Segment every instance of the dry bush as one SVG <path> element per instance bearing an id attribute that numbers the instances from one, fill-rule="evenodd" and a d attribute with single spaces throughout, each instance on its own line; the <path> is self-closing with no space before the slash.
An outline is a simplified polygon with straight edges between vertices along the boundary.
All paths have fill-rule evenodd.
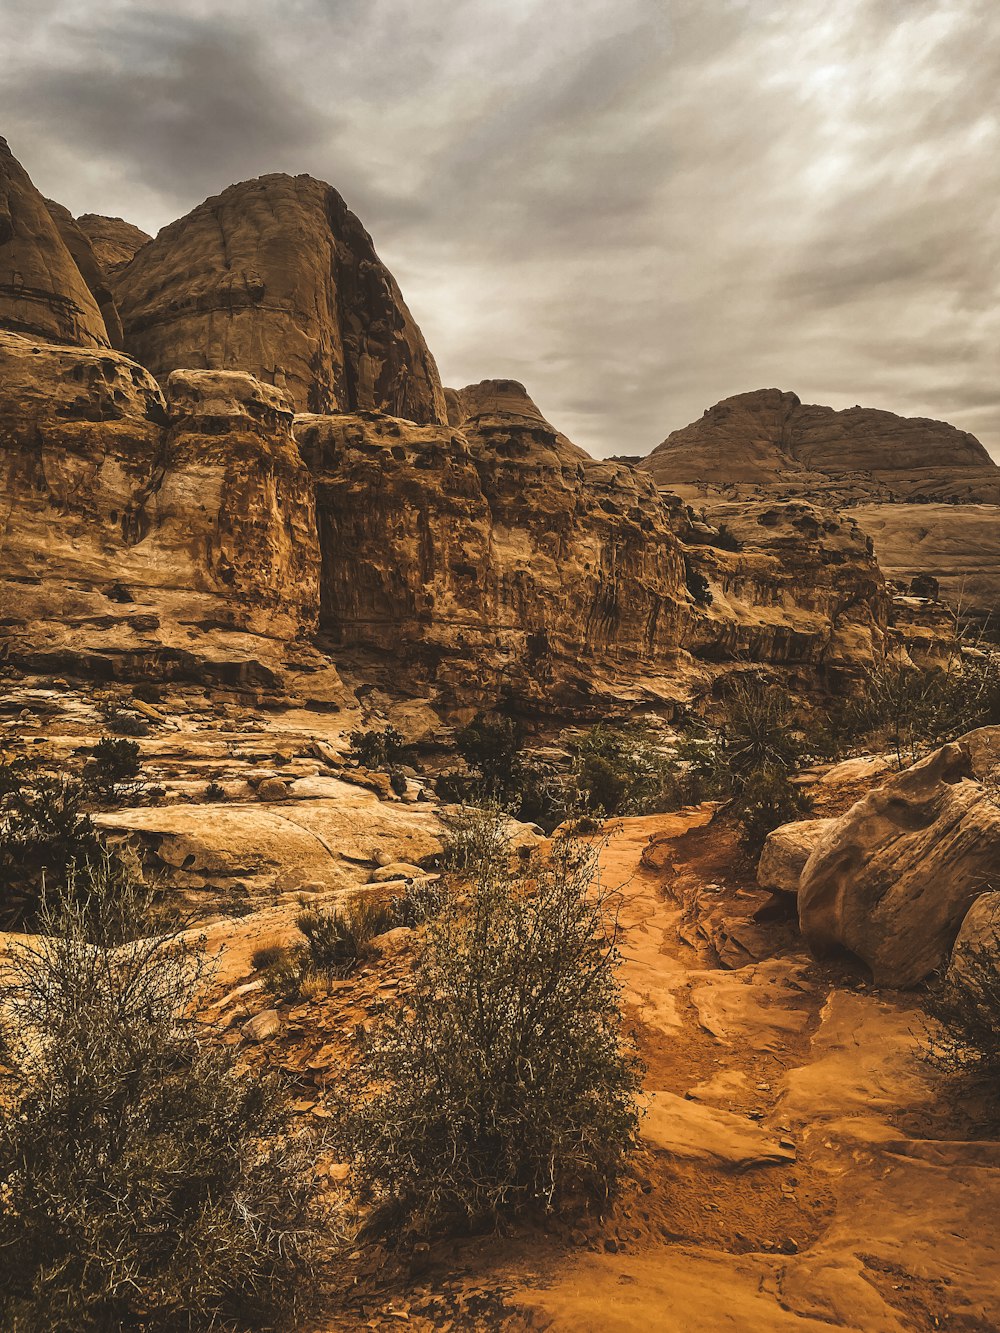
<path id="1" fill-rule="evenodd" d="M 932 1063 L 950 1073 L 971 1077 L 983 1085 L 994 1124 L 1000 1123 L 1000 951 L 980 945 L 967 945 L 963 947 L 961 971 L 953 968 L 929 987 L 925 1003 L 927 1011 L 936 1022 L 930 1033 L 927 1054 Z"/>
<path id="2" fill-rule="evenodd" d="M 239 1327 L 287 1327 L 287 1301 L 307 1279 L 318 1233 L 309 1171 L 287 1129 L 279 1088 L 239 1069 L 232 1051 L 199 1038 L 189 1014 L 199 980 L 198 959 L 174 937 L 141 937 L 156 909 L 149 889 L 137 880 L 123 880 L 106 862 L 73 876 L 72 893 L 43 900 L 40 923 L 45 937 L 12 946 L 0 986 L 0 1268 L 0 1324 L 14 1333 L 75 1333 L 139 1327 L 150 1330 Z"/>
<path id="3" fill-rule="evenodd" d="M 426 926 L 424 948 L 405 1007 L 392 1012 L 369 1037 L 341 1094 L 334 1135 L 350 1162 L 359 1197 L 376 1205 L 376 1215 L 398 1235 L 481 1224 L 525 1207 L 552 1207 L 574 1196 L 604 1199 L 613 1188 L 637 1139 L 640 1064 L 622 1032 L 615 915 L 596 875 L 596 851 L 570 838 L 557 838 L 549 859 L 526 878 L 515 872 L 500 818 L 486 815 L 465 842 L 479 850 L 480 859 L 468 862 L 472 883 L 467 894 L 451 900 Z"/>

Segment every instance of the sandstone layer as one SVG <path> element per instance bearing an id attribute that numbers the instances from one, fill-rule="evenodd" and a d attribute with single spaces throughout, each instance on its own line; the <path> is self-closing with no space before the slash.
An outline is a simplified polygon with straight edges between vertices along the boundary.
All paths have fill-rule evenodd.
<path id="1" fill-rule="evenodd" d="M 378 258 L 368 234 L 335 189 L 308 176 L 270 175 L 229 187 L 165 228 L 111 276 L 125 331 L 125 348 L 160 380 L 176 369 L 242 370 L 285 391 L 297 410 L 320 413 L 378 410 L 421 423 L 447 422 L 447 408 L 435 364 L 392 276 Z"/>
<path id="2" fill-rule="evenodd" d="M 42 197 L 11 152 L 5 140 L 0 137 L 0 328 L 43 339 L 89 347 L 108 347 L 108 333 L 99 306 L 80 271 Z"/>
<path id="3" fill-rule="evenodd" d="M 272 668 L 314 624 L 318 592 L 318 564 L 312 484 L 291 435 L 292 410 L 278 392 L 246 376 L 187 371 L 169 379 L 166 399 L 149 373 L 122 354 L 38 343 L 15 334 L 0 334 L 0 486 L 4 499 L 3 559 L 0 592 L 5 650 L 18 660 L 107 675 L 197 673 L 247 679 L 273 679 Z"/>
<path id="4" fill-rule="evenodd" d="M 1000 470 L 977 438 L 942 421 L 899 417 L 889 412 L 859 407 L 839 411 L 823 406 L 802 404 L 794 393 L 765 389 L 730 397 L 706 410 L 701 419 L 672 433 L 640 464 L 662 487 L 728 486 L 745 493 L 759 487 L 837 504 L 866 500 L 1000 503 Z"/>
<path id="5" fill-rule="evenodd" d="M 89 238 L 64 206 L 52 200 L 45 200 L 46 207 L 65 245 L 99 308 L 110 344 L 117 349 L 121 349 L 123 345 L 122 327 L 107 276 L 95 254 Z"/>

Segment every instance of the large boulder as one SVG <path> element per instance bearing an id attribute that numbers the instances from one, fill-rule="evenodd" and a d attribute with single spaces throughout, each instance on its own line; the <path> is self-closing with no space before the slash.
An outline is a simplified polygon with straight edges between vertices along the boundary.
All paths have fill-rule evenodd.
<path id="1" fill-rule="evenodd" d="M 297 410 L 322 413 L 377 410 L 421 423 L 446 423 L 447 409 L 436 366 L 391 274 L 379 260 L 370 237 L 334 188 L 309 176 L 270 175 L 232 186 L 163 229 L 112 277 L 128 351 L 160 379 L 180 368 L 245 371 L 287 393 Z"/>
<path id="2" fill-rule="evenodd" d="M 975 992 L 981 989 L 983 964 L 992 965 L 993 974 L 1000 979 L 1000 890 L 984 893 L 976 899 L 965 916 L 953 949 L 947 978 L 968 990 Z"/>
<path id="3" fill-rule="evenodd" d="M 99 306 L 71 254 L 43 198 L 11 152 L 5 139 L 0 138 L 0 328 L 52 341 L 97 348 L 109 346 L 108 334 Z"/>
<path id="4" fill-rule="evenodd" d="M 978 778 L 970 746 L 960 742 L 949 744 L 871 792 L 826 830 L 808 859 L 800 881 L 798 903 L 800 926 L 808 944 L 819 954 L 844 947 L 866 962 L 878 984 L 905 987 L 917 984 L 945 961 L 969 906 L 985 887 L 1000 881 L 1000 809 Z"/>

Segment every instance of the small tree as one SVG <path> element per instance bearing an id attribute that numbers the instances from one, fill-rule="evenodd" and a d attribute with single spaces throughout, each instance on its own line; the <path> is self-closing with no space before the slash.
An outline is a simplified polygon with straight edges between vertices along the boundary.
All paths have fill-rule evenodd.
<path id="1" fill-rule="evenodd" d="M 139 746 L 136 741 L 106 736 L 102 738 L 94 748 L 89 773 L 101 798 L 112 804 L 124 804 L 137 800 L 144 787 Z"/>
<path id="2" fill-rule="evenodd" d="M 103 862 L 86 872 L 71 872 L 69 894 L 44 898 L 39 923 L 46 939 L 12 946 L 0 985 L 0 1259 L 0 1324 L 19 1333 L 72 1333 L 134 1327 L 153 1329 L 204 1327 L 236 1319 L 266 1322 L 306 1273 L 316 1231 L 309 1177 L 286 1131 L 283 1104 L 275 1084 L 241 1071 L 231 1050 L 199 1039 L 190 1015 L 199 976 L 197 960 L 177 937 L 132 938 L 149 927 L 152 902 L 148 889 Z"/>
<path id="3" fill-rule="evenodd" d="M 468 766 L 479 775 L 479 795 L 488 800 L 507 800 L 520 795 L 524 774 L 522 751 L 524 738 L 522 729 L 515 720 L 501 713 L 489 714 L 479 712 L 469 724 L 456 733 L 456 748 Z"/>
<path id="4" fill-rule="evenodd" d="M 599 724 L 586 733 L 576 745 L 572 781 L 578 804 L 589 812 L 611 816 L 650 813 L 674 801 L 678 793 L 675 766 L 655 745 L 647 730 L 640 725 L 614 726 Z"/>
<path id="5" fill-rule="evenodd" d="M 104 849 L 97 829 L 84 808 L 85 788 L 75 779 L 44 774 L 27 763 L 7 772 L 6 791 L 0 791 L 0 924 L 9 930 L 32 925 L 39 903 L 43 881 L 56 893 L 67 886 L 74 866 L 98 861 Z"/>
<path id="6" fill-rule="evenodd" d="M 510 845 L 490 815 L 487 827 L 477 841 L 486 854 L 470 866 L 473 881 L 464 901 L 451 900 L 427 924 L 424 951 L 406 1007 L 394 1011 L 370 1036 L 343 1096 L 336 1135 L 353 1164 L 353 1178 L 362 1197 L 382 1206 L 406 1232 L 420 1234 L 442 1226 L 468 1227 L 530 1205 L 551 1207 L 580 1190 L 603 1199 L 612 1189 L 637 1141 L 640 1064 L 622 1034 L 616 927 L 609 896 L 597 879 L 596 849 L 558 837 L 547 860 L 526 878 L 510 871 Z"/>

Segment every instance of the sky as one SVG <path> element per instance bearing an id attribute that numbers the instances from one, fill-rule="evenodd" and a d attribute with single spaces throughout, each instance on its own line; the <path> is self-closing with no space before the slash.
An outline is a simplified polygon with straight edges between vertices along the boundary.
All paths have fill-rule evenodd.
<path id="1" fill-rule="evenodd" d="M 152 232 L 232 182 L 272 171 L 307 172 L 334 184 L 371 233 L 451 386 L 498 377 L 521 379 L 552 424 L 596 455 L 644 453 L 726 395 L 774 386 L 838 408 L 856 404 L 945 419 L 977 435 L 1000 458 L 1000 11 L 993 0 L 234 0 L 0 0 L 0 130 L 41 191 L 74 211 L 122 216 Z"/>

